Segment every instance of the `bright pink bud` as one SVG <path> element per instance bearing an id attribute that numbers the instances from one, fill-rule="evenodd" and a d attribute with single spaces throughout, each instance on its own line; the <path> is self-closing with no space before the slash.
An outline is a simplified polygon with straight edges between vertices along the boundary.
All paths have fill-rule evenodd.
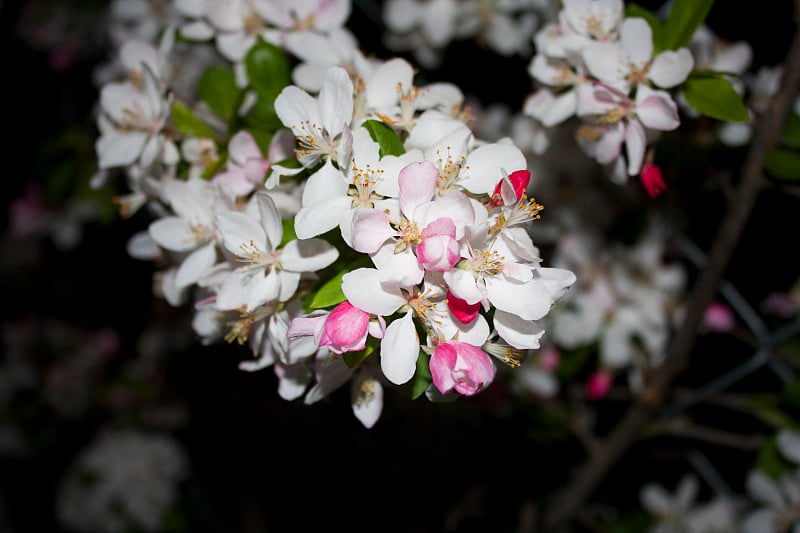
<path id="1" fill-rule="evenodd" d="M 527 170 L 517 170 L 508 175 L 508 178 L 512 185 L 517 199 L 518 201 L 527 188 L 530 180 L 530 172 Z M 497 184 L 491 197 L 490 204 L 493 207 L 504 205 L 501 192 L 503 180 L 501 179 Z"/>
<path id="2" fill-rule="evenodd" d="M 445 394 L 452 390 L 464 395 L 472 395 L 480 391 L 485 385 L 493 380 L 495 371 L 488 354 L 479 348 L 470 344 L 458 341 L 448 341 L 437 346 L 434 350 L 429 362 L 429 366 L 434 384 L 441 393 Z"/>
<path id="3" fill-rule="evenodd" d="M 474 304 L 469 304 L 464 300 L 455 296 L 455 295 L 448 290 L 446 299 L 450 311 L 461 323 L 468 324 L 478 315 L 481 305 L 479 301 Z"/>
<path id="4" fill-rule="evenodd" d="M 736 322 L 734 315 L 730 307 L 723 303 L 719 302 L 713 302 L 705 309 L 703 324 L 708 330 L 716 332 L 729 332 L 734 329 Z"/>
<path id="5" fill-rule="evenodd" d="M 606 396 L 611 387 L 612 381 L 611 373 L 608 370 L 600 369 L 590 376 L 586 383 L 586 393 L 589 399 L 594 400 L 598 400 Z"/>
<path id="6" fill-rule="evenodd" d="M 370 314 L 355 307 L 346 300 L 335 307 L 325 319 L 318 346 L 327 346 L 333 352 L 338 354 L 346 352 L 357 351 L 364 349 L 369 325 Z"/>
<path id="7" fill-rule="evenodd" d="M 648 162 L 643 165 L 640 176 L 642 183 L 650 197 L 654 198 L 666 190 L 667 187 L 663 179 L 662 173 L 660 169 L 657 165 Z"/>

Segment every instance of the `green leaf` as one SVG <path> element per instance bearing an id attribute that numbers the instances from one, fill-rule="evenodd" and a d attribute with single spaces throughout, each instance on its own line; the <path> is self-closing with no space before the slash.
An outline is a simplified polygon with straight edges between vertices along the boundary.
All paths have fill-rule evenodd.
<path id="1" fill-rule="evenodd" d="M 663 50 L 676 50 L 687 45 L 697 30 L 705 20 L 715 0 L 675 0 L 663 25 Z"/>
<path id="2" fill-rule="evenodd" d="M 782 134 L 782 141 L 788 146 L 794 148 L 800 148 L 800 116 L 792 112 L 787 118 L 786 123 L 784 126 Z"/>
<path id="3" fill-rule="evenodd" d="M 349 270 L 342 270 L 335 275 L 321 286 L 313 295 L 304 307 L 308 311 L 335 306 L 344 301 L 346 298 L 341 288 L 342 278 Z"/>
<path id="4" fill-rule="evenodd" d="M 355 368 L 363 362 L 367 357 L 378 349 L 380 345 L 380 340 L 370 336 L 366 339 L 366 349 L 355 352 L 347 352 L 343 354 L 343 359 L 349 368 Z"/>
<path id="5" fill-rule="evenodd" d="M 177 100 L 173 102 L 171 114 L 174 126 L 181 134 L 189 136 L 213 138 L 215 135 L 213 130 L 190 110 L 184 103 Z"/>
<path id="6" fill-rule="evenodd" d="M 645 19 L 650 27 L 651 28 L 654 48 L 654 55 L 664 50 L 663 43 L 663 24 L 656 14 L 640 5 L 631 3 L 626 5 L 625 10 L 625 17 L 628 18 L 639 17 Z"/>
<path id="7" fill-rule="evenodd" d="M 749 113 L 741 98 L 728 81 L 722 78 L 712 77 L 696 77 L 690 76 L 684 84 L 683 91 L 686 101 L 701 114 L 723 121 L 734 122 L 747 122 L 749 118 Z"/>
<path id="8" fill-rule="evenodd" d="M 265 131 L 275 131 L 283 126 L 274 109 L 274 97 L 259 94 L 255 103 L 248 112 L 244 119 L 247 129 Z"/>
<path id="9" fill-rule="evenodd" d="M 800 179 L 800 153 L 783 149 L 776 149 L 766 154 L 764 161 L 764 167 L 769 174 L 777 179 L 794 181 Z"/>
<path id="10" fill-rule="evenodd" d="M 297 239 L 294 224 L 294 218 L 282 220 L 283 236 L 278 248 L 281 248 L 291 241 Z"/>
<path id="11" fill-rule="evenodd" d="M 410 383 L 410 394 L 412 399 L 416 399 L 423 395 L 432 382 L 432 378 L 429 367 L 429 356 L 424 351 L 420 350 L 416 365 L 416 372 Z"/>
<path id="12" fill-rule="evenodd" d="M 391 127 L 384 123 L 376 120 L 368 120 L 363 123 L 363 127 L 367 129 L 372 139 L 379 144 L 379 155 L 381 158 L 387 155 L 399 156 L 406 152 L 402 141 L 398 135 Z"/>
<path id="13" fill-rule="evenodd" d="M 289 59 L 281 49 L 259 38 L 257 43 L 250 49 L 245 58 L 245 63 L 250 85 L 259 95 L 259 99 L 274 100 L 281 90 L 291 83 Z"/>
<path id="14" fill-rule="evenodd" d="M 204 101 L 214 113 L 227 121 L 231 120 L 236 114 L 243 92 L 236 85 L 234 72 L 230 67 L 223 65 L 211 65 L 202 75 L 198 84 L 198 92 L 200 99 Z"/>

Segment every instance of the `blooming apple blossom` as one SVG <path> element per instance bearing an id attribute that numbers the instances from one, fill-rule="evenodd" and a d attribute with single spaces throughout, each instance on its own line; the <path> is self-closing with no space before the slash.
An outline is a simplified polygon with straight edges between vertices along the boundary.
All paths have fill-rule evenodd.
<path id="1" fill-rule="evenodd" d="M 351 148 L 351 135 L 349 126 L 353 115 L 353 83 L 347 71 L 337 66 L 327 69 L 318 97 L 313 97 L 297 86 L 289 86 L 283 89 L 275 101 L 275 111 L 284 125 L 292 130 L 299 145 L 297 152 L 298 159 L 305 167 L 310 168 L 321 162 L 325 163 L 333 161 L 348 162 Z"/>
<path id="2" fill-rule="evenodd" d="M 320 239 L 292 240 L 281 247 L 283 232 L 280 216 L 274 202 L 266 192 L 262 191 L 255 195 L 260 221 L 240 211 L 226 211 L 216 215 L 215 223 L 225 248 L 243 265 L 233 271 L 218 290 L 216 304 L 219 309 L 237 309 L 241 307 L 251 311 L 270 300 L 286 301 L 295 293 L 302 273 L 315 271 L 327 267 L 337 259 L 339 253 L 332 245 Z"/>

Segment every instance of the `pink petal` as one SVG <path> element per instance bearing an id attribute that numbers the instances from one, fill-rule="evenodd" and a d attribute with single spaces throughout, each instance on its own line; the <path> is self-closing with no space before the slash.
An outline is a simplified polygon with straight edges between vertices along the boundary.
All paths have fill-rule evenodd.
<path id="1" fill-rule="evenodd" d="M 454 295 L 448 290 L 446 301 L 450 311 L 460 322 L 465 324 L 470 322 L 478 315 L 481 305 L 480 301 L 473 304 L 466 303 L 466 301 Z"/>

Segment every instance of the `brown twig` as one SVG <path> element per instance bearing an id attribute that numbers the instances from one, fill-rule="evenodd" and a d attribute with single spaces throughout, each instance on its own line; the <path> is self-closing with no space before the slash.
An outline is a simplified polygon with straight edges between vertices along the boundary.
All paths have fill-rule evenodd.
<path id="1" fill-rule="evenodd" d="M 800 86 L 800 32 L 796 32 L 784 64 L 784 72 L 780 88 L 772 100 L 769 109 L 756 124 L 755 135 L 742 170 L 741 180 L 735 201 L 727 212 L 709 252 L 705 269 L 701 272 L 689 298 L 683 322 L 672 338 L 663 364 L 649 376 L 640 396 L 634 401 L 613 431 L 599 442 L 587 462 L 560 494 L 546 514 L 547 531 L 559 530 L 567 526 L 622 455 L 641 435 L 656 407 L 660 406 L 672 382 L 686 367 L 688 356 L 695 342 L 705 309 L 715 295 L 722 277 L 763 185 L 762 167 L 766 154 L 777 145 L 787 115 Z M 800 0 L 795 0 L 795 20 L 800 19 Z"/>

